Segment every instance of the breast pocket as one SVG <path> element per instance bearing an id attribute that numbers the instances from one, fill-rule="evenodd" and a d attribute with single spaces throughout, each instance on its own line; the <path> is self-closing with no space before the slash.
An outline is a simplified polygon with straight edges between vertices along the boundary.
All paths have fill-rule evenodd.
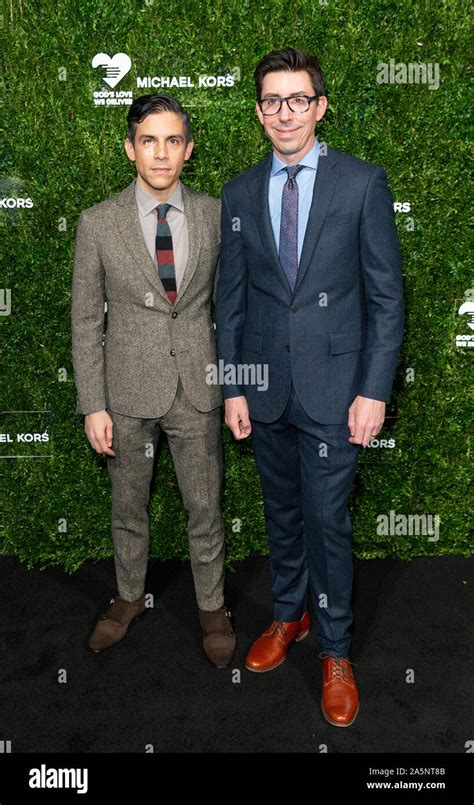
<path id="1" fill-rule="evenodd" d="M 323 227 L 323 231 L 329 228 L 340 226 L 349 225 L 352 221 L 352 215 L 350 212 L 345 214 L 339 214 L 334 216 L 328 215 L 326 219 Z"/>

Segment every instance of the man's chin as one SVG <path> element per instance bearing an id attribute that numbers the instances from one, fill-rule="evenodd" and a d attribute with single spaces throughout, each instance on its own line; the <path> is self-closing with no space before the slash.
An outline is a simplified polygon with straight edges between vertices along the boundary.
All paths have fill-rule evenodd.
<path id="1" fill-rule="evenodd" d="M 171 186 L 174 181 L 174 176 L 173 178 L 168 175 L 158 175 L 152 174 L 147 180 L 150 185 L 156 189 L 161 190 L 165 190 Z"/>
<path id="2" fill-rule="evenodd" d="M 282 154 L 286 156 L 290 156 L 297 153 L 302 150 L 302 144 L 287 140 L 282 142 L 278 141 L 274 141 L 274 145 L 277 150 Z"/>

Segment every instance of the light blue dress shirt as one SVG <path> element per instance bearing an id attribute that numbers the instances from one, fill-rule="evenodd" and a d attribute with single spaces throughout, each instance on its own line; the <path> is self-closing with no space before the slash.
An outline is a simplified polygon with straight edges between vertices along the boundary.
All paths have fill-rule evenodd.
<path id="1" fill-rule="evenodd" d="M 314 185 L 319 159 L 320 145 L 317 137 L 310 151 L 297 163 L 305 167 L 296 175 L 296 181 L 298 185 L 298 262 L 300 259 L 313 195 Z M 270 218 L 274 235 L 277 253 L 279 253 L 281 210 L 283 188 L 288 176 L 286 169 L 288 165 L 281 160 L 273 152 L 273 159 L 270 173 L 268 198 Z"/>

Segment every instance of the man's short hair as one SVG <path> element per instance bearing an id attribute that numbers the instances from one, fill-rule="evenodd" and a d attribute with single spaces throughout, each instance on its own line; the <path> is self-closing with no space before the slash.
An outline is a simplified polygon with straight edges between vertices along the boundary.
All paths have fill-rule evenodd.
<path id="1" fill-rule="evenodd" d="M 304 70 L 309 74 L 315 95 L 320 96 L 326 95 L 323 72 L 317 59 L 313 56 L 308 56 L 303 50 L 288 47 L 281 50 L 272 51 L 265 55 L 258 64 L 254 72 L 254 80 L 257 100 L 261 99 L 262 86 L 264 77 L 271 72 L 282 71 L 295 72 Z"/>
<path id="2" fill-rule="evenodd" d="M 167 95 L 161 94 L 153 93 L 141 96 L 135 99 L 130 107 L 127 117 L 128 133 L 128 139 L 134 144 L 135 135 L 138 124 L 142 122 L 149 114 L 168 111 L 180 115 L 184 122 L 184 128 L 186 145 L 192 140 L 192 136 L 189 115 L 183 108 L 177 99 Z"/>

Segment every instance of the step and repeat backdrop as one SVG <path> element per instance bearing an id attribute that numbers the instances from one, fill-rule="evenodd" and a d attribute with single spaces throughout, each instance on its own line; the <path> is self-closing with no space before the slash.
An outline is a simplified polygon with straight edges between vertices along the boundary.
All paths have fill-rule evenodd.
<path id="1" fill-rule="evenodd" d="M 325 73 L 329 106 L 316 131 L 320 142 L 382 166 L 388 175 L 402 252 L 406 311 L 405 335 L 385 427 L 361 453 L 351 501 L 355 554 L 361 557 L 472 554 L 469 532 L 468 485 L 471 465 L 468 437 L 474 334 L 474 281 L 468 265 L 467 209 L 468 111 L 464 93 L 468 44 L 468 4 L 461 1 L 395 3 L 384 0 L 299 2 L 235 0 L 190 2 L 63 0 L 57 2 L 8 0 L 3 7 L 3 55 L 0 208 L 1 263 L 0 268 L 0 552 L 16 555 L 31 566 L 58 564 L 73 572 L 86 559 L 113 556 L 110 523 L 110 486 L 105 459 L 94 452 L 85 437 L 82 417 L 75 413 L 76 396 L 72 366 L 70 320 L 71 285 L 76 227 L 80 211 L 117 193 L 131 182 L 136 173 L 124 150 L 127 111 L 134 98 L 153 91 L 174 95 L 190 113 L 196 147 L 181 177 L 184 183 L 217 198 L 224 183 L 262 159 L 270 150 L 255 113 L 253 70 L 265 52 L 287 46 L 298 47 L 317 57 Z M 228 563 L 267 549 L 260 485 L 249 440 L 236 444 L 223 424 L 225 468 L 224 504 Z M 153 484 L 150 510 L 151 554 L 163 558 L 188 556 L 186 520 L 167 445 L 163 442 Z"/>

